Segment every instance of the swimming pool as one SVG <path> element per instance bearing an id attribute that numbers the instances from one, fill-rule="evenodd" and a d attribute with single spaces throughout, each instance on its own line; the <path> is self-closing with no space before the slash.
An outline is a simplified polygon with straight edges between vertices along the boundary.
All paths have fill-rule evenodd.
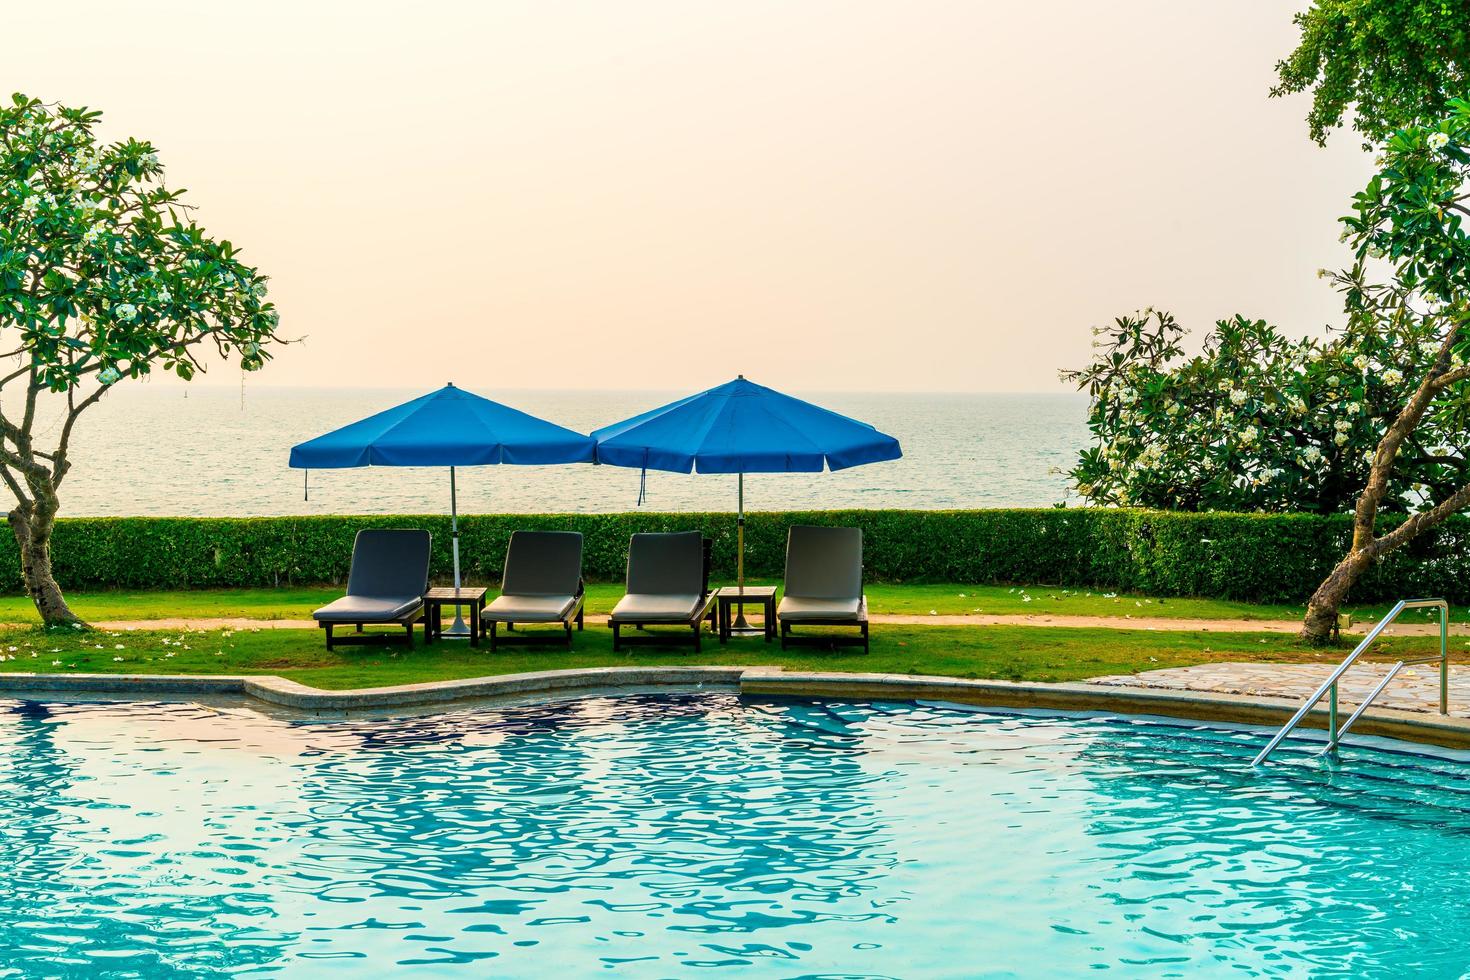
<path id="1" fill-rule="evenodd" d="M 1263 772 L 1246 769 L 1260 733 L 1207 730 L 1135 719 L 1007 713 L 913 703 L 759 702 L 721 693 L 593 697 L 402 718 L 305 722 L 232 705 L 0 702 L 0 975 L 217 975 L 351 976 L 398 971 L 427 976 L 1061 976 L 1097 969 L 1125 976 L 1252 976 L 1347 971 L 1360 975 L 1460 976 L 1470 965 L 1470 767 L 1459 761 L 1353 748 L 1338 769 L 1290 755 Z"/>

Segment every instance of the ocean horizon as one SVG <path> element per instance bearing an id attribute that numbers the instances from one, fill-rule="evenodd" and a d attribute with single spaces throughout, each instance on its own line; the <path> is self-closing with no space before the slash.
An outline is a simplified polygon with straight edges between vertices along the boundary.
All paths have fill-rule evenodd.
<path id="1" fill-rule="evenodd" d="M 442 468 L 368 468 L 303 472 L 287 467 L 290 446 L 424 393 L 422 389 L 138 384 L 120 387 L 84 415 L 73 437 L 73 467 L 61 488 L 62 516 L 267 516 L 324 514 L 441 513 L 448 511 L 448 476 Z M 860 393 L 795 391 L 800 396 L 864 421 L 898 438 L 905 453 L 901 460 L 818 474 L 751 474 L 746 478 L 746 507 L 752 511 L 859 508 L 960 509 L 994 507 L 1045 507 L 1070 499 L 1066 472 L 1087 440 L 1085 395 L 1070 393 Z M 616 512 L 637 510 L 639 470 L 585 464 L 568 466 L 493 466 L 460 468 L 457 475 L 460 513 Z M 679 391 L 621 391 L 476 389 L 472 390 L 579 431 L 587 432 L 679 397 Z M 648 472 L 645 511 L 729 511 L 735 508 L 735 476 Z"/>

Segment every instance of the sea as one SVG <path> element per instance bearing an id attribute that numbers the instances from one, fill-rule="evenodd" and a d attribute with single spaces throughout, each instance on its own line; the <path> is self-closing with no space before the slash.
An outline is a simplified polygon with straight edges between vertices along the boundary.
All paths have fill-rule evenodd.
<path id="1" fill-rule="evenodd" d="M 290 446 L 424 393 L 406 389 L 187 386 L 140 383 L 117 388 L 83 416 L 73 437 L 73 467 L 61 488 L 62 516 L 239 516 L 448 512 L 449 482 L 447 470 L 387 467 L 304 472 L 287 467 Z M 868 422 L 899 439 L 904 455 L 900 460 L 817 474 L 751 474 L 744 481 L 747 510 L 878 508 L 933 509 L 1048 506 L 1075 499 L 1065 475 L 1087 440 L 1085 397 L 1073 394 L 879 394 L 791 392 L 836 411 Z M 639 470 L 582 464 L 565 466 L 483 466 L 456 471 L 460 513 L 618 512 L 638 509 Z M 495 391 L 477 392 L 584 433 L 681 397 L 674 391 Z M 736 505 L 736 476 L 650 472 L 643 507 L 651 511 L 729 511 Z M 43 426 L 54 439 L 55 422 Z"/>

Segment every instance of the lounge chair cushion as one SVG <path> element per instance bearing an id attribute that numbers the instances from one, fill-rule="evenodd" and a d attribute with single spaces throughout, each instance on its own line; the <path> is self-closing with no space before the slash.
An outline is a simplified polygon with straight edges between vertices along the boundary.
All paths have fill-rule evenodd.
<path id="1" fill-rule="evenodd" d="M 563 622 L 575 607 L 576 597 L 571 595 L 557 596 L 544 596 L 500 595 L 486 607 L 482 619 L 500 622 Z"/>
<path id="2" fill-rule="evenodd" d="M 365 529 L 356 533 L 346 593 L 350 596 L 367 596 L 388 597 L 421 596 L 428 588 L 431 536 L 426 530 Z"/>
<path id="3" fill-rule="evenodd" d="M 583 536 L 580 532 L 518 530 L 512 533 L 507 551 L 502 578 L 501 596 L 542 596 L 563 597 L 577 595 L 580 589 L 582 573 Z"/>
<path id="4" fill-rule="evenodd" d="M 371 623 L 398 622 L 421 607 L 422 599 L 419 595 L 393 597 L 349 595 L 338 599 L 314 611 L 313 616 L 318 622 Z"/>
<path id="5" fill-rule="evenodd" d="M 795 525 L 789 529 L 783 595 L 790 597 L 855 600 L 862 596 L 862 530 L 857 528 L 808 526 Z"/>
<path id="6" fill-rule="evenodd" d="M 849 599 L 822 599 L 788 596 L 783 596 L 778 608 L 778 618 L 793 622 L 820 620 L 833 620 L 849 622 L 862 622 L 867 618 L 865 598 Z"/>
<path id="7" fill-rule="evenodd" d="M 629 594 L 620 599 L 611 614 L 612 621 L 631 622 L 691 623 L 704 605 L 704 599 L 696 594 L 670 595 Z"/>
<path id="8" fill-rule="evenodd" d="M 633 534 L 631 538 L 627 566 L 626 592 L 630 595 L 659 595 L 687 597 L 700 594 L 704 587 L 703 536 L 699 531 L 685 532 Z"/>

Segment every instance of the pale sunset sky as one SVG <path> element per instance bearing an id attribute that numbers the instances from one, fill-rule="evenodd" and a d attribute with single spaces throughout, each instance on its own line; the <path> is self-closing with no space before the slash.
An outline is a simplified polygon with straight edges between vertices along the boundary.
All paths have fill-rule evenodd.
<path id="1" fill-rule="evenodd" d="M 1295 46 L 1291 16 L 1306 0 L 1000 3 L 794 0 L 575 2 L 101 2 L 9 4 L 1 64 L 4 90 L 105 110 L 105 135 L 153 140 L 175 186 L 188 187 L 200 221 L 270 275 L 285 334 L 306 341 L 278 351 L 260 384 L 432 387 L 449 379 L 490 394 L 498 388 L 705 388 L 739 373 L 790 390 L 1062 391 L 1055 371 L 1088 360 L 1091 326 L 1146 304 L 1170 309 L 1196 331 L 1236 311 L 1269 319 L 1293 334 L 1318 333 L 1338 319 L 1339 299 L 1314 271 L 1346 261 L 1336 222 L 1371 166 L 1351 132 L 1318 149 L 1306 136 L 1304 99 L 1268 100 L 1274 63 Z M 213 369 L 209 381 L 238 381 L 233 369 Z"/>

